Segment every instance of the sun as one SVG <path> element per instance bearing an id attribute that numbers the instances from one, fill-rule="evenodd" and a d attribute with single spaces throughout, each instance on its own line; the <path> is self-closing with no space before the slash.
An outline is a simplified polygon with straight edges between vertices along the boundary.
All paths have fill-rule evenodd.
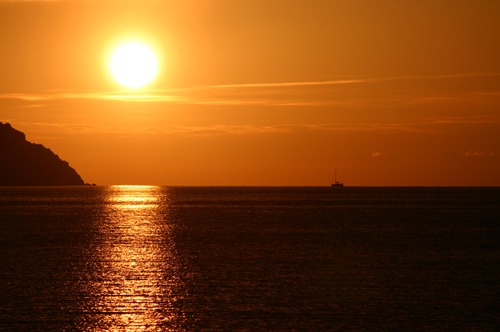
<path id="1" fill-rule="evenodd" d="M 151 47 L 144 43 L 134 41 L 132 42 L 127 42 L 120 45 L 112 52 L 109 62 L 109 67 L 112 77 L 120 84 L 128 88 L 140 88 L 145 86 L 152 82 L 157 75 L 159 66 L 156 54 Z"/>

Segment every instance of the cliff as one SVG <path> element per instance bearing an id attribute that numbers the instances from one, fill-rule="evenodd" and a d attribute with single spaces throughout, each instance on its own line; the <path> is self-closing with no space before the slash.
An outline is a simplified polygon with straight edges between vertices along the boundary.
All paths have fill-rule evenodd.
<path id="1" fill-rule="evenodd" d="M 80 176 L 67 162 L 62 160 L 49 149 L 40 144 L 35 144 L 27 141 L 25 135 L 21 132 L 15 129 L 9 124 L 0 122 L 0 185 L 7 186 L 15 186 L 19 185 L 26 186 L 46 186 L 69 185 L 84 185 L 84 182 Z"/>

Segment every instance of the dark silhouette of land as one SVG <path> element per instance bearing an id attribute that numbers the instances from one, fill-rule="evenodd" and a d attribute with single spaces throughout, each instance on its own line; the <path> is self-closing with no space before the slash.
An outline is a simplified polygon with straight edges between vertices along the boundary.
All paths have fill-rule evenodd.
<path id="1" fill-rule="evenodd" d="M 62 160 L 49 149 L 40 144 L 35 144 L 26 140 L 25 134 L 15 129 L 9 123 L 5 123 L 0 122 L 0 185 L 5 186 L 47 186 L 70 185 L 84 185 L 85 183 L 80 176 L 66 161 Z"/>

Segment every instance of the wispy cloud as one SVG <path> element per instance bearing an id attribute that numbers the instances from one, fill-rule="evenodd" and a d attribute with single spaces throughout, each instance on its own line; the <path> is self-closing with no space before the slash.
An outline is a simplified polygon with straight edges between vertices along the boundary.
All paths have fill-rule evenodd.
<path id="1" fill-rule="evenodd" d="M 203 88 L 238 88 L 236 89 L 245 88 L 276 88 L 293 87 L 316 86 L 354 84 L 376 82 L 376 79 L 353 79 L 351 80 L 341 80 L 319 81 L 311 81 L 289 82 L 260 83 L 227 84 L 225 85 L 215 85 L 203 86 Z"/>
<path id="2" fill-rule="evenodd" d="M 20 93 L 2 93 L 4 94 L 0 94 L 0 99 L 12 100 L 16 100 L 29 101 L 29 102 L 34 101 L 48 100 L 49 99 L 46 95 L 40 94 Z"/>
<path id="3" fill-rule="evenodd" d="M 298 125 L 254 125 L 248 124 L 236 125 L 224 124 L 205 126 L 194 126 L 175 124 L 156 126 L 117 126 L 95 125 L 87 125 L 67 123 L 43 122 L 15 122 L 15 126 L 21 126 L 25 128 L 30 128 L 30 132 L 50 132 L 56 135 L 60 134 L 69 135 L 89 134 L 118 135 L 166 135 L 175 134 L 176 136 L 184 134 L 192 136 L 221 135 L 229 134 L 236 135 L 292 132 Z"/>
<path id="4" fill-rule="evenodd" d="M 499 156 L 500 154 L 492 151 L 466 151 L 461 154 L 465 157 L 469 158 L 486 157 L 490 157 Z"/>
<path id="5" fill-rule="evenodd" d="M 106 92 L 56 92 L 34 93 L 8 93 L 0 94 L 0 99 L 16 99 L 29 101 L 38 100 L 63 99 L 99 99 L 116 100 L 139 101 L 160 101 L 183 102 L 189 101 L 181 96 L 188 94 L 193 95 L 210 90 L 260 88 L 277 88 L 315 86 L 324 86 L 363 83 L 373 82 L 376 80 L 332 80 L 330 81 L 312 81 L 290 82 L 252 83 L 196 86 L 183 88 L 169 89 L 160 89 L 142 90 L 145 92 L 133 92 L 125 90 L 121 90 Z M 195 103 L 200 102 L 213 103 L 213 100 L 205 100 L 199 98 L 194 100 Z"/>
<path id="6" fill-rule="evenodd" d="M 3 3 L 33 3 L 56 2 L 71 1 L 69 0 L 0 0 L 0 4 Z"/>
<path id="7" fill-rule="evenodd" d="M 260 125 L 256 124 L 232 124 L 196 125 L 174 124 L 149 125 L 145 126 L 135 124 L 130 126 L 108 125 L 93 125 L 72 123 L 48 122 L 31 122 L 15 121 L 14 125 L 29 128 L 32 133 L 41 132 L 45 133 L 49 132 L 56 136 L 61 135 L 86 135 L 90 134 L 115 135 L 142 135 L 150 136 L 159 135 L 163 136 L 168 135 L 206 136 L 221 135 L 241 135 L 286 134 L 323 132 L 356 133 L 382 132 L 387 133 L 415 133 L 436 132 L 440 130 L 433 127 L 441 122 L 429 121 L 398 123 L 394 122 L 366 123 L 330 123 L 316 124 L 288 123 Z M 463 156 L 471 157 L 488 154 L 482 152 L 466 151 Z M 377 159 L 383 155 L 380 151 L 374 151 L 370 156 Z M 462 123 L 462 119 L 455 122 Z"/>
<path id="8" fill-rule="evenodd" d="M 204 86 L 204 88 L 208 87 L 215 88 L 255 88 L 278 87 L 292 87 L 313 86 L 336 85 L 371 83 L 394 81 L 430 80 L 467 78 L 477 78 L 500 77 L 500 72 L 470 72 L 468 73 L 462 73 L 442 75 L 400 76 L 379 77 L 371 78 L 346 79 L 319 81 L 308 81 L 286 82 L 278 82 L 268 83 L 270 82 L 256 83 L 230 84 L 220 85 L 214 85 Z"/>
<path id="9" fill-rule="evenodd" d="M 437 117 L 427 118 L 417 123 L 428 125 L 450 125 L 473 124 L 500 124 L 500 118 L 496 115 L 471 115 L 469 116 L 463 116 L 441 117 Z"/>
<path id="10" fill-rule="evenodd" d="M 348 97 L 339 93 L 335 94 L 337 90 L 313 89 L 328 87 L 333 89 L 337 86 L 351 86 L 367 84 L 376 84 L 394 81 L 431 80 L 491 77 L 500 77 L 500 73 L 465 73 L 461 74 L 428 76 L 411 76 L 332 80 L 316 81 L 270 82 L 211 85 L 197 86 L 172 89 L 153 89 L 134 92 L 124 90 L 97 92 L 79 91 L 68 91 L 33 93 L 6 93 L 0 94 L 0 99 L 7 100 L 17 100 L 29 103 L 40 103 L 40 101 L 77 100 L 85 99 L 130 102 L 205 105 L 225 105 L 229 106 L 244 105 L 295 106 L 319 106 L 348 105 L 376 105 L 375 101 L 384 104 L 405 102 L 411 104 L 437 104 L 445 102 L 469 100 L 478 102 L 483 101 L 498 102 L 500 91 L 471 92 L 464 95 L 422 96 L 391 96 L 390 89 L 385 97 L 375 94 L 364 94 Z M 299 91 L 293 88 L 304 88 Z"/>
<path id="11" fill-rule="evenodd" d="M 140 93 L 133 93 L 120 91 L 102 92 L 53 92 L 31 93 L 8 93 L 0 94 L 0 99 L 9 100 L 18 100 L 30 102 L 48 101 L 55 100 L 80 100 L 84 99 L 99 100 L 129 101 L 146 102 L 172 102 L 179 101 L 182 99 L 168 94 L 161 93 L 157 90 L 152 92 Z"/>
<path id="12" fill-rule="evenodd" d="M 66 2 L 77 1 L 79 0 L 4 0 L 0 0 L 0 3 L 42 3 L 61 2 Z M 109 1 L 113 1 L 111 0 L 80 0 L 79 1 L 84 2 L 88 2 L 92 1 L 96 2 Z M 119 1 L 117 0 L 112 0 L 115 1 Z M 148 0 L 151 1 L 155 1 L 153 0 Z M 147 0 L 143 0 L 141 1 L 145 1 Z"/>

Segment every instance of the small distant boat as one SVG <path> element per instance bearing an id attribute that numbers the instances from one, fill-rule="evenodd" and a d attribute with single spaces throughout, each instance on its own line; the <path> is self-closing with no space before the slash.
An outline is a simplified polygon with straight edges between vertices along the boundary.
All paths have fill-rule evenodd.
<path id="1" fill-rule="evenodd" d="M 337 171 L 335 168 L 334 178 L 334 182 L 330 185 L 333 187 L 344 187 L 344 184 L 341 182 L 337 181 Z"/>

